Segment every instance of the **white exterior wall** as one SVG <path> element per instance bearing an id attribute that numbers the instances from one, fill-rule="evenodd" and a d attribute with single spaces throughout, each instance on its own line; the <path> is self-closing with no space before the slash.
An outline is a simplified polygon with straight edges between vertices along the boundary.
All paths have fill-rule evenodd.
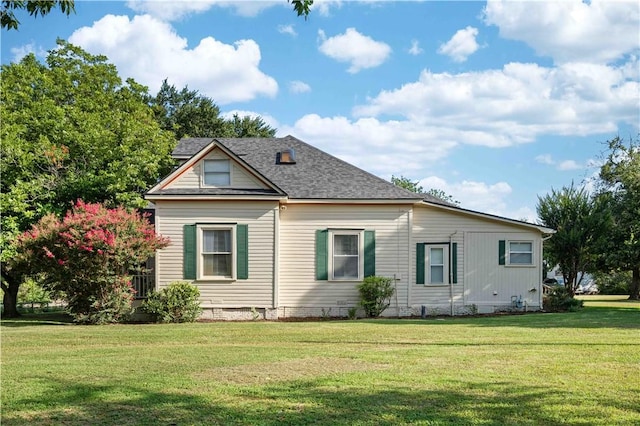
<path id="1" fill-rule="evenodd" d="M 363 229 L 375 231 L 376 275 L 400 278 L 396 281 L 398 300 L 401 306 L 406 305 L 409 263 L 409 213 L 412 206 L 392 205 L 388 206 L 374 205 L 312 205 L 290 204 L 280 212 L 280 264 L 278 309 L 280 316 L 320 316 L 323 310 L 333 316 L 346 316 L 347 308 L 356 305 L 359 300 L 357 287 L 358 282 L 332 281 L 317 281 L 315 273 L 315 242 L 316 230 L 331 228 Z M 397 315 L 395 296 L 391 305 L 383 315 Z"/>
<path id="2" fill-rule="evenodd" d="M 457 283 L 452 285 L 430 285 L 416 284 L 416 272 L 412 270 L 409 303 L 416 315 L 423 304 L 427 307 L 427 314 L 451 314 L 451 294 L 453 294 L 453 306 L 454 314 L 472 312 L 485 313 L 511 308 L 511 295 L 521 296 L 531 310 L 541 309 L 541 267 L 540 256 L 541 234 L 537 231 L 506 223 L 426 206 L 421 206 L 414 209 L 411 251 L 413 269 L 416 264 L 416 244 L 454 242 L 458 244 L 457 259 Z M 534 244 L 534 265 L 525 267 L 511 267 L 498 264 L 498 240 L 532 240 Z M 528 291 L 535 287 L 536 292 Z"/>
<path id="3" fill-rule="evenodd" d="M 171 239 L 170 245 L 157 253 L 156 283 L 159 289 L 174 281 L 183 281 L 183 228 L 184 224 L 205 223 L 235 223 L 248 225 L 248 250 L 249 278 L 245 280 L 227 281 L 190 281 L 200 289 L 202 308 L 269 308 L 273 306 L 274 266 L 274 232 L 276 217 L 278 210 L 278 202 L 272 201 L 259 202 L 225 201 L 156 201 L 156 232 Z"/>
<path id="4" fill-rule="evenodd" d="M 230 174 L 231 183 L 230 187 L 246 189 L 267 189 L 268 187 L 253 176 L 248 172 L 239 164 L 232 160 L 230 164 Z M 202 174 L 202 160 L 186 170 L 178 177 L 162 189 L 189 188 L 198 188 L 205 187 L 202 183 L 203 179 Z M 229 157 L 219 150 L 215 149 L 203 158 L 203 160 L 216 159 L 229 159 Z"/>

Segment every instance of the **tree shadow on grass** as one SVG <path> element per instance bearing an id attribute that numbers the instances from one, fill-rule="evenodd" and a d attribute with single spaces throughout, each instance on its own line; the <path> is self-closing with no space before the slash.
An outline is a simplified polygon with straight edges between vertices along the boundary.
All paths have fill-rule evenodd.
<path id="1" fill-rule="evenodd" d="M 567 394 L 524 384 L 504 383 L 457 383 L 458 391 L 437 389 L 415 390 L 397 383 L 380 384 L 380 388 L 366 388 L 327 379 L 301 380 L 256 387 L 208 387 L 213 391 L 197 391 L 197 384 L 179 391 L 161 392 L 146 390 L 143 385 L 100 385 L 47 380 L 49 389 L 46 396 L 24 399 L 3 410 L 2 419 L 3 425 L 222 425 L 388 425 L 411 424 L 448 425 L 482 424 L 489 425 L 530 425 L 566 423 L 597 424 L 609 424 L 605 407 L 625 411 L 630 419 L 640 420 L 638 408 L 612 395 L 609 399 L 587 406 L 572 418 L 565 418 L 563 411 L 553 406 L 564 404 Z M 29 414 L 12 411 L 13 405 L 29 410 Z"/>
<path id="2" fill-rule="evenodd" d="M 0 322 L 0 326 L 5 327 L 26 327 L 31 326 L 54 325 L 73 325 L 73 318 L 65 312 L 58 311 L 56 312 L 26 313 L 17 318 L 3 318 Z"/>

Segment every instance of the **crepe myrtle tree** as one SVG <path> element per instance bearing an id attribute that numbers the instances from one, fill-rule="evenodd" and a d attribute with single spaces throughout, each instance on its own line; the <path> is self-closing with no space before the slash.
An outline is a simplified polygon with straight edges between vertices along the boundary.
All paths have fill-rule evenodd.
<path id="1" fill-rule="evenodd" d="M 16 255 L 10 262 L 11 266 L 32 275 L 38 274 L 42 277 L 45 288 L 65 296 L 70 312 L 77 322 L 100 324 L 123 321 L 130 314 L 134 293 L 128 273 L 141 264 L 157 250 L 166 247 L 169 243 L 168 239 L 158 236 L 146 218 L 135 211 L 128 210 L 122 207 L 108 208 L 99 203 L 87 203 L 79 199 L 61 220 L 52 214 L 45 216 L 19 237 L 16 246 Z"/>

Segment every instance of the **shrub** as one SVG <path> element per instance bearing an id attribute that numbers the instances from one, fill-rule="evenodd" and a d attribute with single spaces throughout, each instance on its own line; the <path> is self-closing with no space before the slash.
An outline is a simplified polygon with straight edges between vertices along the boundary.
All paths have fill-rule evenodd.
<path id="1" fill-rule="evenodd" d="M 566 311 L 573 312 L 583 308 L 583 301 L 573 298 L 565 287 L 555 287 L 544 299 L 543 304 L 545 311 L 556 312 L 562 312 Z"/>
<path id="2" fill-rule="evenodd" d="M 595 274 L 595 281 L 601 294 L 614 295 L 623 295 L 630 294 L 630 291 L 632 279 L 632 275 L 631 271 L 615 271 L 617 272 L 605 273 L 600 272 Z"/>
<path id="3" fill-rule="evenodd" d="M 170 241 L 156 235 L 152 225 L 138 213 L 119 208 L 109 209 L 101 204 L 89 204 L 79 200 L 62 220 L 52 215 L 47 215 L 18 238 L 15 257 L 11 262 L 33 274 L 41 274 L 46 289 L 66 296 L 69 310 L 77 322 L 100 324 L 124 321 L 132 311 L 133 290 L 128 272 L 154 254 L 156 250 L 165 247 Z"/>
<path id="4" fill-rule="evenodd" d="M 198 318 L 202 311 L 199 301 L 200 292 L 197 287 L 185 281 L 177 281 L 157 292 L 152 292 L 142 306 L 143 311 L 153 316 L 156 322 L 169 323 L 193 322 Z"/>
<path id="5" fill-rule="evenodd" d="M 390 304 L 390 299 L 394 292 L 391 278 L 376 276 L 369 276 L 364 279 L 362 283 L 358 285 L 358 289 L 360 296 L 360 303 L 368 317 L 378 317 Z"/>

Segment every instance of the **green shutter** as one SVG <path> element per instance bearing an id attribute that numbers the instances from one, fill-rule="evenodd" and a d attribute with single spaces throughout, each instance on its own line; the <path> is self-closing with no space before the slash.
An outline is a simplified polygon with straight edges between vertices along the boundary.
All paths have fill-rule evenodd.
<path id="1" fill-rule="evenodd" d="M 416 248 L 416 284 L 425 284 L 425 243 L 417 243 Z"/>
<path id="2" fill-rule="evenodd" d="M 316 280 L 328 280 L 328 230 L 316 230 L 316 257 L 315 261 L 316 265 Z"/>
<path id="3" fill-rule="evenodd" d="M 504 240 L 499 240 L 499 265 L 505 265 L 506 261 L 506 241 Z"/>
<path id="4" fill-rule="evenodd" d="M 364 231 L 364 277 L 373 276 L 375 275 L 375 231 Z"/>
<path id="5" fill-rule="evenodd" d="M 248 225 L 244 224 L 238 224 L 236 227 L 236 244 L 237 264 L 236 275 L 237 279 L 248 279 Z"/>
<path id="6" fill-rule="evenodd" d="M 196 280 L 197 248 L 196 245 L 196 225 L 184 225 L 183 230 L 183 278 L 189 280 Z"/>
<path id="7" fill-rule="evenodd" d="M 452 243 L 451 265 L 452 271 L 452 283 L 457 283 L 457 243 Z"/>

